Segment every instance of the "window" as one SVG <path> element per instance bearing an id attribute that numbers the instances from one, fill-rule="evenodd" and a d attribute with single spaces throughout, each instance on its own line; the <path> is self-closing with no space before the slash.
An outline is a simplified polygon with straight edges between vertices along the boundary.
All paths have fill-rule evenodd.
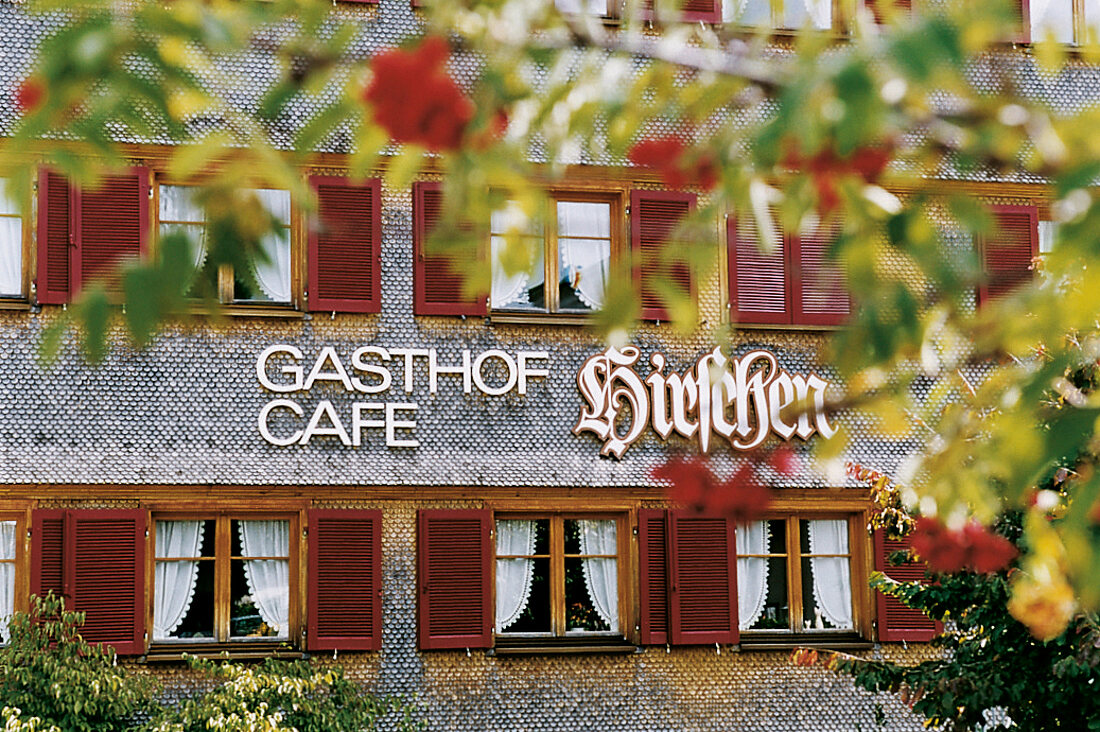
<path id="1" fill-rule="evenodd" d="M 731 313 L 734 320 L 741 324 L 841 325 L 850 313 L 850 301 L 843 272 L 829 259 L 829 251 L 840 230 L 837 224 L 818 225 L 811 230 L 795 233 L 779 231 L 779 242 L 770 252 L 761 245 L 754 218 L 748 215 L 739 217 L 730 216 L 727 222 L 728 268 Z"/>
<path id="2" fill-rule="evenodd" d="M 612 517 L 568 517 L 556 515 L 543 518 L 497 518 L 495 522 L 496 547 L 495 576 L 495 632 L 503 636 L 548 636 L 621 635 L 619 572 L 619 521 Z"/>
<path id="3" fill-rule="evenodd" d="M 757 631 L 813 633 L 824 632 L 855 631 L 852 558 L 850 532 L 860 528 L 849 518 L 812 518 L 788 517 L 757 522 L 737 527 L 739 624 L 744 640 Z"/>
<path id="4" fill-rule="evenodd" d="M 0 298 L 21 297 L 23 293 L 23 231 L 20 203 L 9 193 L 9 179 L 0 178 Z"/>
<path id="5" fill-rule="evenodd" d="M 621 220 L 621 202 L 615 194 L 552 194 L 543 216 L 532 220 L 513 202 L 492 214 L 490 226 L 491 287 L 490 304 L 493 310 L 536 313 L 586 313 L 601 309 L 612 261 L 620 249 L 617 221 Z"/>
<path id="6" fill-rule="evenodd" d="M 153 621 L 152 641 L 222 642 L 256 640 L 292 641 L 297 638 L 296 591 L 291 559 L 296 553 L 296 519 L 292 517 L 234 517 L 222 515 L 213 518 L 155 517 L 155 543 Z"/>
<path id="7" fill-rule="evenodd" d="M 724 19 L 728 22 L 741 25 L 796 30 L 807 28 L 818 30 L 829 30 L 833 24 L 833 6 L 831 0 L 786 0 L 777 3 L 770 0 L 725 0 L 723 11 Z"/>
<path id="8" fill-rule="evenodd" d="M 0 517 L 0 642 L 7 643 L 10 638 L 9 622 L 17 606 L 16 601 L 18 557 L 22 555 L 20 539 L 23 534 L 19 529 L 20 521 L 14 518 Z"/>
<path id="9" fill-rule="evenodd" d="M 976 236 L 976 245 L 982 266 L 984 277 L 978 288 L 977 299 L 979 305 L 1007 294 L 1032 278 L 1032 260 L 1039 254 L 1039 232 L 1037 207 L 1028 205 L 995 205 L 990 207 L 995 223 L 995 229 L 992 233 Z"/>
<path id="10" fill-rule="evenodd" d="M 1081 45 L 1096 41 L 1100 36 L 1100 0 L 1048 0 L 1044 2 L 1030 2 L 1025 5 L 1027 22 L 1031 41 L 1038 42 L 1052 38 L 1059 43 Z"/>

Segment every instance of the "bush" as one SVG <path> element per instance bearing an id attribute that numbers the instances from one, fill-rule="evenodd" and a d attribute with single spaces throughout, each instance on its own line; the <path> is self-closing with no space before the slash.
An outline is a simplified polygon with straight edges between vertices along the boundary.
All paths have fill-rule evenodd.
<path id="1" fill-rule="evenodd" d="M 68 732 L 97 732 L 129 728 L 138 713 L 149 709 L 153 686 L 147 679 L 130 674 L 117 665 L 113 648 L 88 643 L 78 632 L 84 621 L 84 613 L 65 611 L 63 599 L 51 594 L 43 598 L 32 597 L 31 613 L 16 613 L 10 624 L 10 642 L 0 650 L 0 702 L 4 707 L 4 719 L 16 729 L 49 729 L 52 725 Z"/>

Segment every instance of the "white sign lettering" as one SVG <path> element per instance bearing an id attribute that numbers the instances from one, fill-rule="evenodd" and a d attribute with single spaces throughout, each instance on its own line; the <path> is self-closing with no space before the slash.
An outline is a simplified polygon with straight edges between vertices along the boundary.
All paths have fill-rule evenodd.
<path id="1" fill-rule="evenodd" d="M 634 368 L 640 357 L 639 349 L 631 345 L 620 350 L 611 348 L 586 360 L 577 374 L 578 387 L 587 406 L 582 408 L 573 433 L 591 432 L 604 442 L 600 454 L 618 457 L 650 427 L 664 440 L 674 433 L 697 441 L 703 453 L 708 451 L 715 435 L 726 440 L 735 450 L 752 450 L 773 433 L 786 441 L 795 435 L 805 440 L 816 433 L 828 439 L 837 431 L 827 421 L 824 396 L 829 384 L 815 374 L 793 375 L 778 367 L 776 355 L 764 350 L 753 350 L 739 359 L 726 357 L 718 347 L 700 357 L 693 368 L 682 374 L 665 371 L 665 355 L 656 352 L 650 356 L 651 371 L 644 379 Z M 784 410 L 796 404 L 802 408 L 792 422 L 784 419 Z"/>
<path id="2" fill-rule="evenodd" d="M 498 349 L 490 349 L 473 356 L 469 350 L 462 350 L 460 364 L 441 363 L 436 349 L 360 347 L 351 353 L 349 369 L 333 346 L 325 346 L 317 353 L 307 371 L 305 354 L 294 345 L 274 344 L 264 349 L 256 360 L 256 378 L 266 390 L 280 394 L 308 392 L 320 382 L 328 382 L 348 393 L 381 394 L 396 386 L 409 395 L 416 387 L 416 367 L 418 359 L 427 369 L 427 387 L 430 394 L 438 394 L 440 377 L 461 378 L 463 394 L 471 394 L 473 389 L 490 396 L 502 396 L 511 392 L 526 396 L 531 379 L 548 377 L 549 369 L 539 364 L 550 359 L 547 351 L 519 351 L 514 354 Z M 348 407 L 339 407 L 328 399 L 319 400 L 307 418 L 307 409 L 289 397 L 269 401 L 259 412 L 257 427 L 265 442 L 278 446 L 306 445 L 316 437 L 331 437 L 350 447 L 361 447 L 366 430 L 381 429 L 387 447 L 419 447 L 419 441 L 412 436 L 418 404 L 409 402 L 354 402 Z M 293 425 L 277 434 L 271 429 L 274 420 Z M 390 364 L 397 368 L 397 378 L 391 370 Z"/>

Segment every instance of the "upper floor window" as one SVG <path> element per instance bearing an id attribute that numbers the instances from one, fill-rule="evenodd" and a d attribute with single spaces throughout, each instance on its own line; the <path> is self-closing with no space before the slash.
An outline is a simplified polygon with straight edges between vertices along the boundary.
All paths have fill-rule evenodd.
<path id="1" fill-rule="evenodd" d="M 21 297 L 23 293 L 23 220 L 19 204 L 8 190 L 10 185 L 8 179 L 0 178 L 0 297 Z"/>
<path id="2" fill-rule="evenodd" d="M 778 3 L 771 0 L 723 0 L 723 19 L 727 22 L 742 25 L 796 30 L 803 29 L 827 30 L 833 26 L 833 5 L 831 0 L 784 0 Z"/>
<path id="3" fill-rule="evenodd" d="M 1100 0 L 1031 0 L 1024 4 L 1026 22 L 1029 27 L 1031 41 L 1038 42 L 1051 38 L 1060 43 L 1082 45 L 1091 41 L 1095 42 L 1100 36 Z"/>
<path id="4" fill-rule="evenodd" d="M 492 309 L 548 313 L 583 313 L 602 308 L 613 255 L 617 257 L 620 246 L 614 222 L 619 220 L 620 203 L 617 196 L 596 194 L 552 194 L 543 220 L 528 218 L 514 202 L 491 214 L 490 249 L 492 280 L 490 302 Z"/>
<path id="5" fill-rule="evenodd" d="M 731 316 L 736 322 L 746 324 L 835 325 L 843 323 L 851 312 L 845 274 L 830 258 L 829 251 L 840 230 L 835 224 L 819 224 L 800 232 L 785 232 L 777 225 L 778 239 L 771 248 L 761 241 L 754 219 L 750 215 L 735 217 L 731 215 L 727 222 L 728 268 Z"/>
<path id="6" fill-rule="evenodd" d="M 765 631 L 806 632 L 855 630 L 850 536 L 851 522 L 846 518 L 803 519 L 797 516 L 756 522 L 737 527 L 739 623 L 742 632 Z"/>

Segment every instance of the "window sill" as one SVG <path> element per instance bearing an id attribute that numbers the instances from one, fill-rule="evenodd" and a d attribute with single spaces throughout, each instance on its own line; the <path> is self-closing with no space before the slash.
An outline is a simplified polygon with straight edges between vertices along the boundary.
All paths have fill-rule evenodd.
<path id="1" fill-rule="evenodd" d="M 745 652 L 758 651 L 787 651 L 797 648 L 806 648 L 820 650 L 853 651 L 873 649 L 874 643 L 851 633 L 843 633 L 834 635 L 774 633 L 748 634 L 742 632 L 740 639 L 740 649 Z"/>
<path id="2" fill-rule="evenodd" d="M 31 304 L 25 299 L 11 298 L 0 298 L 0 310 L 19 311 L 31 311 Z"/>
<path id="3" fill-rule="evenodd" d="M 293 319 L 305 319 L 307 314 L 301 311 L 295 310 L 289 305 L 282 306 L 278 305 L 251 305 L 238 303 L 224 304 L 219 310 L 211 311 L 207 308 L 198 305 L 193 309 L 195 313 L 208 315 L 219 314 L 235 317 L 255 317 Z"/>
<path id="4" fill-rule="evenodd" d="M 491 324 L 520 325 L 580 326 L 590 325 L 593 321 L 590 315 L 578 313 L 536 313 L 502 312 L 490 312 L 488 319 Z"/>
<path id="5" fill-rule="evenodd" d="M 265 641 L 244 641 L 227 643 L 167 643 L 151 646 L 147 653 L 139 658 L 139 662 L 152 664 L 159 663 L 178 663 L 183 661 L 182 654 L 186 654 L 191 657 L 216 660 L 226 658 L 233 660 L 259 660 L 274 658 L 292 660 L 306 658 L 307 653 L 288 647 L 285 642 Z"/>
<path id="6" fill-rule="evenodd" d="M 498 637 L 494 648 L 488 650 L 486 655 L 495 656 L 561 655 L 596 654 L 630 654 L 640 652 L 640 648 L 620 637 L 576 638 L 539 638 L 505 639 Z"/>
<path id="7" fill-rule="evenodd" d="M 732 321 L 729 324 L 738 330 L 758 330 L 781 331 L 808 332 L 836 332 L 844 329 L 847 326 L 841 325 L 820 325 L 798 324 L 765 324 L 743 323 Z"/>

